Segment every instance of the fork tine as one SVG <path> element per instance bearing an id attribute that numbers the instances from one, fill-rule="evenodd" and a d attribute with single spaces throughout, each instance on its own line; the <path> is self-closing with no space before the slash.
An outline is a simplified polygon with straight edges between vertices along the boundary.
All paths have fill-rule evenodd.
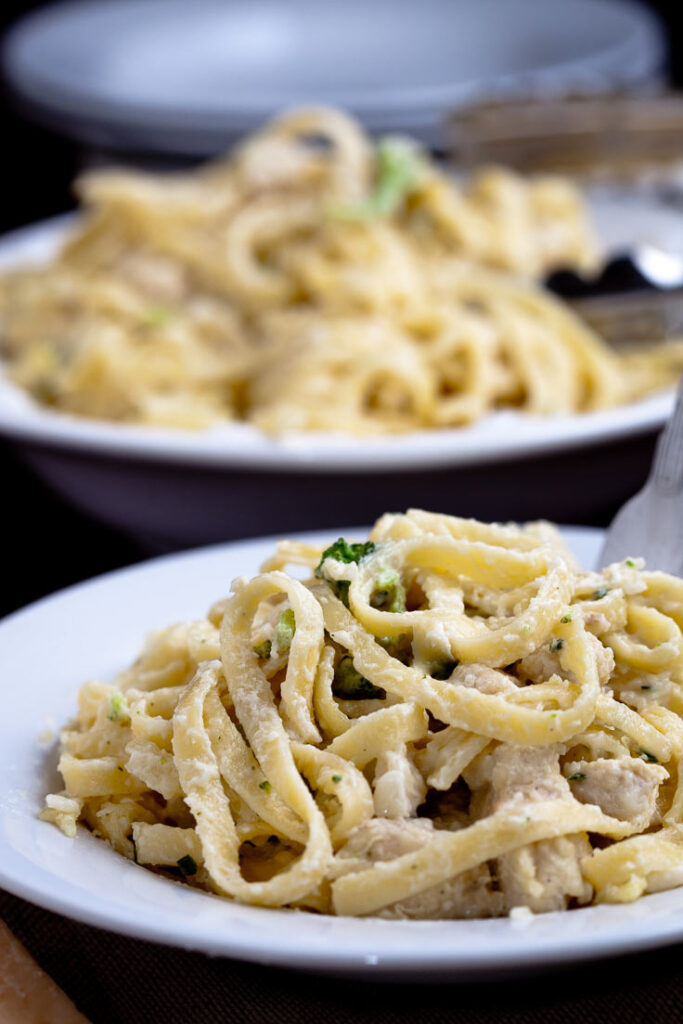
<path id="1" fill-rule="evenodd" d="M 676 405 L 672 416 L 663 431 L 658 442 L 651 474 L 651 480 L 657 492 L 664 494 L 673 494 L 683 489 L 683 374 L 679 383 Z"/>

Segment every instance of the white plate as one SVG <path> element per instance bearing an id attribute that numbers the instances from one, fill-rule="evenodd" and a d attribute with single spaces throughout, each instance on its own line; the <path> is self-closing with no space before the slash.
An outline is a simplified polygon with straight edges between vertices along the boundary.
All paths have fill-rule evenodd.
<path id="1" fill-rule="evenodd" d="M 683 938 L 683 888 L 646 897 L 632 904 L 596 907 L 537 916 L 523 926 L 506 919 L 484 921 L 410 922 L 324 917 L 306 913 L 245 907 L 168 881 L 123 858 L 82 828 L 73 841 L 36 817 L 46 792 L 55 786 L 56 745 L 41 746 L 38 737 L 47 727 L 55 730 L 74 713 L 78 685 L 90 678 L 109 678 L 135 658 L 147 630 L 204 614 L 214 599 L 226 593 L 233 576 L 256 573 L 259 563 L 272 551 L 273 539 L 258 539 L 159 559 L 73 587 L 27 608 L 0 623 L 0 656 L 5 684 L 0 729 L 0 885 L 19 896 L 74 919 L 136 937 L 212 954 L 302 969 L 372 976 L 438 976 L 456 979 L 609 955 L 661 945 Z M 563 533 L 584 565 L 593 566 L 601 543 L 601 531 L 570 528 Z M 366 530 L 344 528 L 304 536 L 317 542 L 341 535 L 362 537 Z"/>
<path id="2" fill-rule="evenodd" d="M 612 0 L 567 0 L 561 5 L 542 0 L 423 0 L 418 5 L 408 0 L 347 0 L 343 4 L 304 0 L 274 0 L 264 5 L 242 0 L 202 0 L 189 5 L 183 0 L 82 0 L 39 10 L 11 31 L 5 45 L 5 72 L 21 96 L 58 127 L 99 146 L 195 153 L 217 152 L 234 135 L 253 129 L 277 109 L 313 101 L 345 106 L 376 130 L 402 130 L 436 140 L 442 119 L 453 105 L 480 95 L 520 88 L 562 91 L 581 88 L 594 91 L 646 80 L 660 69 L 664 56 L 662 33 L 653 16 L 638 6 Z"/>
<path id="3" fill-rule="evenodd" d="M 298 433 L 274 440 L 247 423 L 216 426 L 202 432 L 105 422 L 74 417 L 42 407 L 0 373 L 0 433 L 17 440 L 60 449 L 203 467 L 261 470 L 323 472 L 336 471 L 369 472 L 465 466 L 555 452 L 637 435 L 661 426 L 673 410 L 673 394 L 657 394 L 628 405 L 593 413 L 542 418 L 513 411 L 494 412 L 468 428 L 417 431 L 395 436 L 361 439 L 342 434 Z M 48 259 L 54 254 L 67 233 L 71 218 L 55 218 L 9 234 L 0 240 L 0 270 Z M 683 236 L 683 213 L 668 212 L 644 219 L 640 200 L 630 239 L 640 241 L 644 223 L 649 227 L 641 239 L 656 242 L 669 230 Z M 616 248 L 621 248 L 628 237 L 623 221 L 628 220 L 630 205 L 613 200 L 597 212 L 608 243 L 613 233 Z"/>

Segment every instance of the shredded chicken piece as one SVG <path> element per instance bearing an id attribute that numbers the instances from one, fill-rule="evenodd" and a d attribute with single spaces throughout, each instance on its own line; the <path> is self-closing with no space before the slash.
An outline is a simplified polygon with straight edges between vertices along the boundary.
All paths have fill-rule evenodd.
<path id="1" fill-rule="evenodd" d="M 181 302 L 187 297 L 187 287 L 183 268 L 174 261 L 155 254 L 129 251 L 119 259 L 118 269 L 124 279 L 136 284 L 154 300 L 161 302 Z"/>
<path id="2" fill-rule="evenodd" d="M 535 682 L 545 682 L 555 675 L 572 682 L 576 682 L 576 678 L 573 673 L 562 668 L 559 654 L 553 652 L 547 644 L 531 654 L 520 660 L 518 667 L 519 676 Z M 587 639 L 595 651 L 598 675 L 601 686 L 608 684 L 614 671 L 615 665 L 614 655 L 611 649 L 604 646 L 598 638 L 589 632 Z"/>
<path id="3" fill-rule="evenodd" d="M 502 894 L 496 890 L 488 864 L 483 864 L 474 869 L 463 873 L 407 899 L 385 907 L 378 916 L 387 918 L 440 919 L 473 918 L 499 916 L 504 912 Z M 430 819 L 416 819 L 400 821 L 372 819 L 354 829 L 345 845 L 336 856 L 338 862 L 348 858 L 354 862 L 351 871 L 360 870 L 376 862 L 391 860 L 424 847 L 434 835 L 434 829 Z"/>
<path id="4" fill-rule="evenodd" d="M 571 797 L 571 791 L 568 783 L 559 770 L 559 751 L 557 746 L 533 747 L 506 744 L 497 746 L 493 753 L 491 778 L 493 811 L 513 800 L 522 802 L 547 800 Z"/>
<path id="5" fill-rule="evenodd" d="M 593 890 L 583 879 L 579 861 L 592 850 L 585 834 L 538 842 L 511 852 L 498 859 L 497 870 L 506 910 L 519 906 L 527 906 L 535 913 L 565 909 L 571 897 L 582 903 L 590 900 Z M 569 785 L 559 770 L 559 747 L 531 747 L 500 745 L 492 754 L 491 790 L 490 799 L 493 812 L 509 802 L 520 803 L 521 812 L 527 803 L 560 798 L 572 799 Z"/>
<path id="6" fill-rule="evenodd" d="M 398 819 L 405 819 L 415 816 L 419 805 L 424 801 L 427 792 L 427 788 L 421 774 L 404 750 L 388 750 L 377 757 L 374 785 L 374 798 L 375 814 L 379 817 Z"/>
<path id="7" fill-rule="evenodd" d="M 490 694 L 497 694 L 507 692 L 516 689 L 516 684 L 512 677 L 501 671 L 480 664 L 463 664 L 457 666 L 449 678 L 449 682 L 476 689 L 481 693 Z"/>
<path id="8" fill-rule="evenodd" d="M 636 831 L 642 831 L 658 820 L 657 795 L 659 786 L 668 776 L 668 772 L 660 765 L 647 763 L 639 758 L 599 758 L 594 761 L 578 761 L 565 763 L 564 769 L 571 782 L 572 793 L 576 799 L 583 803 L 597 804 L 606 814 L 632 823 Z"/>
<path id="9" fill-rule="evenodd" d="M 591 853 L 591 846 L 585 833 L 536 843 L 511 852 L 498 859 L 498 873 L 507 911 L 516 906 L 526 906 L 535 913 L 566 909 L 570 898 L 574 898 L 580 903 L 590 902 L 593 889 L 583 878 L 580 866 L 581 859 Z"/>

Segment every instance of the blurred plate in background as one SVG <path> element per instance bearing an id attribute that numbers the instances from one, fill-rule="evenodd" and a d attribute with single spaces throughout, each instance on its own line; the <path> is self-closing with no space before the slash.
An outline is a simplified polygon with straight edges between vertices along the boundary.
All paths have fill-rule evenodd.
<path id="1" fill-rule="evenodd" d="M 346 0 L 345 4 L 303 0 L 194 0 L 85 0 L 51 5 L 24 19 L 10 32 L 5 44 L 4 70 L 12 86 L 43 120 L 93 146 L 207 156 L 226 148 L 236 136 L 253 131 L 275 111 L 303 103 L 326 103 L 347 108 L 375 131 L 403 131 L 437 145 L 441 125 L 450 108 L 483 96 L 520 90 L 593 91 L 645 82 L 660 71 L 665 53 L 661 31 L 653 16 L 637 5 L 616 0 L 566 0 L 562 4 L 536 0 L 421 0 Z"/>
<path id="2" fill-rule="evenodd" d="M 284 531 L 332 525 L 342 518 L 370 521 L 387 509 L 416 505 L 488 519 L 545 517 L 572 522 L 606 522 L 621 503 L 641 486 L 651 457 L 655 431 L 662 426 L 673 405 L 673 394 L 658 394 L 627 406 L 588 414 L 542 418 L 506 411 L 493 413 L 470 427 L 369 438 L 306 432 L 275 440 L 247 423 L 227 424 L 196 432 L 76 418 L 40 406 L 0 374 L 0 433 L 13 442 L 26 460 L 56 492 L 97 519 L 165 549 L 269 532 L 278 526 Z M 66 235 L 70 218 L 58 218 L 14 233 L 0 240 L 0 270 L 50 259 Z M 683 229 L 683 213 L 676 216 Z"/>

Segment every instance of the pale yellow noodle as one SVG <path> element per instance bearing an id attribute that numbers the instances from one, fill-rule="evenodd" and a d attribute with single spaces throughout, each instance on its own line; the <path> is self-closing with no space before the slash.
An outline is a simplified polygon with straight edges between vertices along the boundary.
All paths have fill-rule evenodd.
<path id="1" fill-rule="evenodd" d="M 524 905 L 534 911 L 565 910 L 575 902 L 622 901 L 683 883 L 683 649 L 683 580 L 646 571 L 632 558 L 593 574 L 580 571 L 549 524 L 493 525 L 417 510 L 381 517 L 366 545 L 281 543 L 255 579 L 236 579 L 230 596 L 214 605 L 208 620 L 178 624 L 154 634 L 135 663 L 111 684 L 88 682 L 81 688 L 77 719 L 62 733 L 62 792 L 48 795 L 41 817 L 76 838 L 80 821 L 124 855 L 157 871 L 181 874 L 189 884 L 247 903 L 335 914 L 428 917 L 492 916 Z M 306 581 L 286 574 L 289 564 L 314 572 Z"/>
<path id="2" fill-rule="evenodd" d="M 535 283 L 557 266 L 592 272 L 601 258 L 580 195 L 568 181 L 544 177 L 526 180 L 502 168 L 483 169 L 462 185 L 409 141 L 383 140 L 376 147 L 353 119 L 337 110 L 314 108 L 286 113 L 246 140 L 224 159 L 184 174 L 160 175 L 104 170 L 86 174 L 77 185 L 85 211 L 66 246 L 48 266 L 9 272 L 0 281 L 0 341 L 9 376 L 47 406 L 78 416 L 192 429 L 242 419 L 272 434 L 315 430 L 367 435 L 464 426 L 500 407 L 543 416 L 604 409 L 671 385 L 683 366 L 683 343 L 672 342 L 624 356 L 610 349 L 558 299 Z M 386 152 L 410 167 L 400 189 L 381 204 Z"/>

